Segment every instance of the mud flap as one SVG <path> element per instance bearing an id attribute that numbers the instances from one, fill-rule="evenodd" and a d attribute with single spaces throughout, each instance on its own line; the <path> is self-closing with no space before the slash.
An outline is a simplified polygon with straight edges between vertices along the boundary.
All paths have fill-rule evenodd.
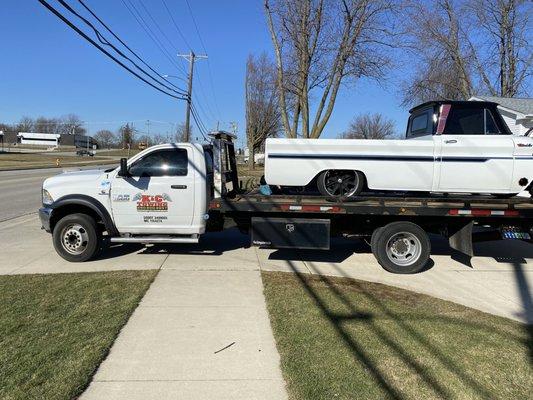
<path id="1" fill-rule="evenodd" d="M 448 232 L 449 244 L 451 248 L 457 251 L 470 257 L 474 257 L 473 248 L 472 233 L 474 222 L 470 221 L 461 226 L 450 227 Z"/>

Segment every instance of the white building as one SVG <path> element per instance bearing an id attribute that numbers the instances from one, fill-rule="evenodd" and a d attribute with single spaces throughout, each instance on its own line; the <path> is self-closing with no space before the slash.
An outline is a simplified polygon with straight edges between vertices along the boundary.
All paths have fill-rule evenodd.
<path id="1" fill-rule="evenodd" d="M 30 133 L 21 132 L 17 135 L 20 143 L 22 144 L 55 147 L 59 146 L 60 138 L 60 134 L 31 133 Z"/>
<path id="2" fill-rule="evenodd" d="M 487 101 L 494 102 L 499 104 L 498 108 L 503 118 L 514 135 L 525 135 L 529 129 L 533 128 L 533 98 L 510 98 L 486 96 L 473 96 L 468 100 L 475 101 Z"/>

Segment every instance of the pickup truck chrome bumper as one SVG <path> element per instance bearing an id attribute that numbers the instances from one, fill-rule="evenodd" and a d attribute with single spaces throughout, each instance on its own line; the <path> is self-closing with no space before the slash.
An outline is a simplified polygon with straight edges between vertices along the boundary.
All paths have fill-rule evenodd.
<path id="1" fill-rule="evenodd" d="M 51 233 L 50 225 L 50 221 L 53 210 L 52 208 L 48 208 L 44 207 L 39 209 L 39 216 L 41 223 L 42 227 L 46 232 Z"/>

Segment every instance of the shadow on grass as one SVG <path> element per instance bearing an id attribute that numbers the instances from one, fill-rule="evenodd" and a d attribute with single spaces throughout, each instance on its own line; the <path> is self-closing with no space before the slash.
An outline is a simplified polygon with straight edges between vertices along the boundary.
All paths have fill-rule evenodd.
<path id="1" fill-rule="evenodd" d="M 386 330 L 378 324 L 375 315 L 363 312 L 358 307 L 329 277 L 319 275 L 316 279 L 323 283 L 330 294 L 347 308 L 348 312 L 340 313 L 331 309 L 324 297 L 310 285 L 305 275 L 299 273 L 294 263 L 288 261 L 299 282 L 321 312 L 326 318 L 349 350 L 355 359 L 361 363 L 390 398 L 399 399 L 405 398 L 402 393 L 385 373 L 372 359 L 372 354 L 365 349 L 364 343 L 358 341 L 357 336 L 353 335 L 343 323 L 349 321 L 357 321 L 364 322 L 374 336 L 425 383 L 439 398 L 451 398 L 455 396 L 431 370 L 411 355 L 405 346 Z M 459 365 L 423 333 L 409 323 L 409 321 L 434 320 L 426 316 L 410 316 L 398 315 L 373 293 L 361 287 L 361 293 L 383 316 L 394 323 L 394 329 L 413 341 L 424 351 L 429 354 L 444 367 L 447 373 L 453 376 L 479 398 L 486 399 L 493 398 L 494 394 L 475 378 L 475 370 L 467 370 Z M 508 332 L 498 331 L 492 326 L 482 324 L 472 321 L 472 327 L 482 330 L 491 330 L 505 338 L 513 340 L 519 343 L 523 343 L 523 338 L 512 335 Z M 464 325 L 465 321 L 459 318 L 447 317 L 434 317 L 435 322 L 441 322 Z M 342 270 L 338 269 L 343 276 Z"/>

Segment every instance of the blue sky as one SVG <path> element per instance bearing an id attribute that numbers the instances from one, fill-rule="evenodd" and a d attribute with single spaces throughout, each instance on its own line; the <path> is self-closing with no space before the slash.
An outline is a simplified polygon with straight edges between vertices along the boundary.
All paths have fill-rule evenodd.
<path id="1" fill-rule="evenodd" d="M 0 5 L 2 38 L 0 42 L 0 122 L 16 122 L 23 116 L 59 116 L 71 113 L 77 114 L 87 123 L 91 133 L 104 128 L 114 130 L 124 121 L 135 121 L 136 128 L 145 131 L 149 128 L 145 121 L 150 120 L 150 131 L 164 133 L 170 130 L 171 124 L 184 121 L 185 104 L 160 94 L 134 77 L 107 58 L 59 20 L 35 0 L 1 0 Z M 194 88 L 202 119 L 209 128 L 214 127 L 218 119 L 222 128 L 229 129 L 229 121 L 237 121 L 241 138 L 244 125 L 244 97 L 243 90 L 246 59 L 249 53 L 273 52 L 262 9 L 262 0 L 189 0 L 208 54 L 213 81 L 213 91 L 210 82 L 207 61 L 197 61 Z M 408 112 L 399 106 L 399 99 L 393 86 L 381 88 L 374 82 L 360 80 L 354 87 L 343 88 L 323 137 L 334 137 L 344 130 L 355 115 L 365 112 L 382 112 L 395 121 L 399 132 L 403 131 Z M 171 64 L 136 22 L 120 0 L 86 0 L 87 4 L 127 43 L 160 72 L 185 77 L 184 72 Z M 160 33 L 152 27 L 173 57 L 178 52 L 188 52 L 188 47 L 177 31 L 160 0 L 145 0 L 144 4 L 172 44 L 168 43 Z M 198 53 L 202 53 L 202 47 L 184 0 L 166 0 L 175 20 L 191 47 Z M 175 58 L 180 65 L 187 69 L 185 60 Z M 186 86 L 180 79 L 174 81 L 179 86 Z M 78 6 L 77 0 L 68 0 L 71 5 Z M 51 5 L 61 8 L 54 0 L 50 0 Z M 130 0 L 139 7 L 139 0 Z"/>

